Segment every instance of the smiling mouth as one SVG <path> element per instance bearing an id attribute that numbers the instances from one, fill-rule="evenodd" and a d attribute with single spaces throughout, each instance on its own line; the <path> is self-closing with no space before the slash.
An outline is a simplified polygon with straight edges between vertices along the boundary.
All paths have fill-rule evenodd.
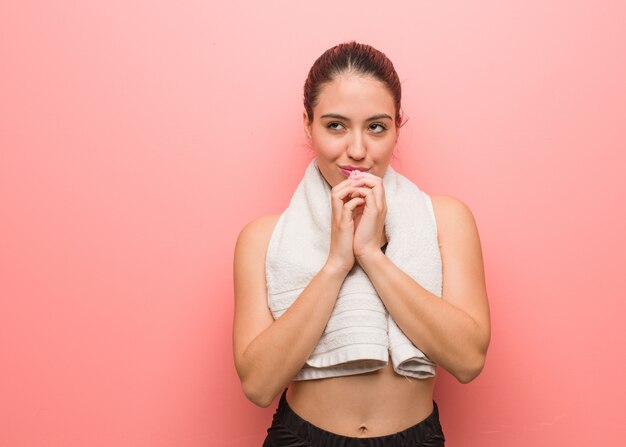
<path id="1" fill-rule="evenodd" d="M 369 171 L 369 168 L 359 167 L 355 167 L 347 165 L 345 166 L 340 166 L 340 169 L 348 171 L 358 170 L 357 171 L 365 172 Z"/>
<path id="2" fill-rule="evenodd" d="M 340 170 L 344 176 L 349 177 L 350 177 L 353 171 L 362 172 L 368 172 L 368 169 L 360 168 L 352 168 L 340 167 Z"/>

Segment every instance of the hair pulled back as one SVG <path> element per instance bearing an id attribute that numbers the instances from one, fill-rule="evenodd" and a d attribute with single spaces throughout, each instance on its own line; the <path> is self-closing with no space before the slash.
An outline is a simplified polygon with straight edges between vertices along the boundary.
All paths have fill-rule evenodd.
<path id="1" fill-rule="evenodd" d="M 401 86 L 399 78 L 391 61 L 385 54 L 369 45 L 352 41 L 339 44 L 327 50 L 315 61 L 310 70 L 304 85 L 304 94 L 303 103 L 310 123 L 313 119 L 313 108 L 317 105 L 320 91 L 324 84 L 330 82 L 343 73 L 349 73 L 372 77 L 382 82 L 388 89 L 394 99 L 395 111 L 395 122 L 398 127 L 402 125 L 401 106 Z"/>

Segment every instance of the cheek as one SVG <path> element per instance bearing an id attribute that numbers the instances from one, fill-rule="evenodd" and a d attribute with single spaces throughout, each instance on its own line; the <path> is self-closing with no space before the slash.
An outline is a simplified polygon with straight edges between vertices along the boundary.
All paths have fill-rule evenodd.
<path id="1" fill-rule="evenodd" d="M 325 135 L 317 135 L 312 138 L 312 145 L 315 151 L 321 154 L 329 156 L 338 155 L 340 154 L 344 146 L 341 139 L 330 135 Z"/>
<path id="2" fill-rule="evenodd" d="M 392 154 L 395 147 L 395 138 L 390 138 L 388 139 L 380 140 L 376 141 L 371 144 L 372 152 L 375 153 L 377 158 L 381 158 L 383 159 L 391 157 Z"/>

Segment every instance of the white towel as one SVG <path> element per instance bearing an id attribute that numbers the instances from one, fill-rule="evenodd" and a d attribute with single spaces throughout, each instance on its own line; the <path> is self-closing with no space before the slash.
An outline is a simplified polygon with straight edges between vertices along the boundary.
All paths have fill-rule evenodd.
<path id="1" fill-rule="evenodd" d="M 395 371 L 399 374 L 417 378 L 427 378 L 435 375 L 435 364 L 407 338 L 388 313 L 365 272 L 356 263 L 341 286 L 335 306 L 318 344 L 304 366 L 293 380 L 305 380 L 364 373 L 384 367 L 390 356 Z M 330 247 L 331 208 L 330 199 L 331 189 L 319 170 L 316 161 L 312 160 L 294 194 L 287 209 L 282 213 L 271 236 L 266 257 L 266 273 L 269 307 L 275 319 L 279 318 L 297 298 L 326 262 Z M 385 254 L 391 261 L 428 291 L 441 297 L 442 267 L 437 237 L 437 229 L 430 197 L 409 180 L 389 166 L 383 178 L 387 208 L 385 231 L 388 242 Z"/>

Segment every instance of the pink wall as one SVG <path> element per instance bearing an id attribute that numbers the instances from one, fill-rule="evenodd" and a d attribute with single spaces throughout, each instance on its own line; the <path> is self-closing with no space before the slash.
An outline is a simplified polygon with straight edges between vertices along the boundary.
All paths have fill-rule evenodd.
<path id="1" fill-rule="evenodd" d="M 625 208 L 626 124 L 626 7 L 622 1 L 431 2 L 228 2 L 117 1 L 4 1 L 0 8 L 0 440 L 1 446 L 259 446 L 274 409 L 255 408 L 241 394 L 231 355 L 232 253 L 239 229 L 255 216 L 282 211 L 310 158 L 301 129 L 301 87 L 311 62 L 327 47 L 352 38 L 378 46 L 394 60 L 404 86 L 404 109 L 411 119 L 401 133 L 400 158 L 393 165 L 429 193 L 455 195 L 471 206 L 481 231 L 493 320 L 493 340 L 484 374 L 464 387 L 442 372 L 436 393 L 450 446 L 621 445 L 626 435 L 622 406 L 626 400 Z"/>

